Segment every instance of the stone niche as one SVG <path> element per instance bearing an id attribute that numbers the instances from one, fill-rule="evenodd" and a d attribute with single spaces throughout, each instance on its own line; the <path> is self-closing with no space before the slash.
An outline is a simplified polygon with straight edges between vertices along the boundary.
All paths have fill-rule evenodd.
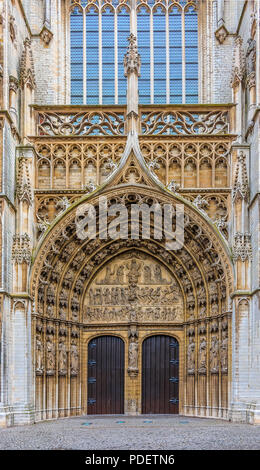
<path id="1" fill-rule="evenodd" d="M 167 322 L 179 323 L 183 321 L 183 300 L 181 291 L 178 283 L 173 274 L 158 261 L 151 256 L 147 254 L 135 252 L 127 252 L 108 262 L 96 275 L 89 286 L 87 290 L 84 302 L 84 323 L 111 322 L 119 323 L 138 322 Z"/>

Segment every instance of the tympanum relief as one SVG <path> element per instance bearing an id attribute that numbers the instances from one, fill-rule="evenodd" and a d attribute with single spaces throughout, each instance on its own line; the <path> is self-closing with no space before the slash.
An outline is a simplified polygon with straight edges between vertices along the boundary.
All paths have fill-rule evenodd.
<path id="1" fill-rule="evenodd" d="M 84 321 L 88 323 L 93 322 L 126 322 L 131 321 L 154 322 L 158 321 L 175 322 L 179 322 L 183 320 L 183 302 L 180 288 L 174 277 L 165 267 L 148 255 L 140 253 L 133 252 L 124 254 L 107 264 L 96 276 L 87 291 L 84 304 Z"/>

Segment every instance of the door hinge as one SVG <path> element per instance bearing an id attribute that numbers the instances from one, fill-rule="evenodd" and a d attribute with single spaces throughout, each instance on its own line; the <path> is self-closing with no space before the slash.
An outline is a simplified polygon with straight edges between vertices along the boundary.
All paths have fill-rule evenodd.
<path id="1" fill-rule="evenodd" d="M 88 400 L 88 404 L 91 405 L 95 404 L 96 403 L 96 399 L 90 398 Z"/>
<path id="2" fill-rule="evenodd" d="M 172 404 L 176 404 L 180 401 L 176 398 L 173 398 L 168 401 Z"/>
<path id="3" fill-rule="evenodd" d="M 96 378 L 92 377 L 88 378 L 88 383 L 92 384 L 95 383 L 96 383 Z"/>
<path id="4" fill-rule="evenodd" d="M 179 381 L 178 377 L 170 377 L 169 381 L 172 383 L 177 383 Z"/>

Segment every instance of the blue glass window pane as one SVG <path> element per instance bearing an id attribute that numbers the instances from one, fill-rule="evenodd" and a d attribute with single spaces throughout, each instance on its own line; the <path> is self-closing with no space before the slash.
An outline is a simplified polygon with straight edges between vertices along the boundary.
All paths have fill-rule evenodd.
<path id="1" fill-rule="evenodd" d="M 182 95 L 170 95 L 170 103 L 173 104 L 182 104 Z"/>
<path id="2" fill-rule="evenodd" d="M 169 13 L 169 45 L 170 67 L 170 103 L 176 104 L 182 103 L 182 24 L 181 13 L 175 8 Z"/>
<path id="3" fill-rule="evenodd" d="M 119 104 L 126 104 L 126 94 L 127 86 L 126 77 L 124 77 L 124 67 L 123 65 L 124 57 L 128 43 L 128 39 L 130 32 L 130 21 L 129 14 L 124 7 L 119 13 L 117 18 L 118 26 L 118 100 Z"/>
<path id="4" fill-rule="evenodd" d="M 190 63 L 186 63 L 186 78 L 188 79 L 193 78 L 197 78 L 198 76 L 198 64 L 196 63 L 192 64 Z"/>
<path id="5" fill-rule="evenodd" d="M 186 63 L 189 62 L 198 63 L 198 49 L 195 47 L 189 47 L 191 48 L 186 48 L 185 54 L 186 56 Z"/>
<path id="6" fill-rule="evenodd" d="M 173 86 L 175 80 L 177 79 L 182 80 L 182 65 L 181 63 L 179 64 L 170 64 L 170 79 L 171 77 L 170 85 Z"/>
<path id="7" fill-rule="evenodd" d="M 194 104 L 198 103 L 198 95 L 186 95 L 186 103 L 189 104 Z"/>
<path id="8" fill-rule="evenodd" d="M 114 16 L 108 8 L 102 15 L 102 96 L 102 102 L 106 104 L 109 98 L 110 104 L 114 104 L 114 92 L 115 88 L 114 79 L 114 64 L 115 60 L 114 49 Z"/>
<path id="9" fill-rule="evenodd" d="M 92 9 L 86 13 L 86 74 L 87 104 L 98 104 L 99 100 L 98 97 L 98 93 L 99 87 L 98 80 L 99 68 L 98 70 L 99 56 L 99 49 L 98 20 L 98 16 L 94 9 Z"/>
<path id="10" fill-rule="evenodd" d="M 71 34 L 70 52 L 71 56 L 71 100 L 72 104 L 82 104 L 83 100 L 83 32 L 83 17 L 79 9 L 75 8 L 71 14 L 70 18 Z"/>
<path id="11" fill-rule="evenodd" d="M 185 15 L 185 49 L 186 71 L 186 103 L 194 103 L 195 98 L 198 99 L 198 50 L 197 17 L 197 12 L 191 8 L 190 8 Z"/>
<path id="12" fill-rule="evenodd" d="M 153 33 L 154 45 L 154 103 L 166 103 L 166 48 L 161 46 L 166 44 L 165 17 L 165 15 L 161 8 L 158 8 L 154 14 L 153 21 L 153 25 L 154 29 Z"/>

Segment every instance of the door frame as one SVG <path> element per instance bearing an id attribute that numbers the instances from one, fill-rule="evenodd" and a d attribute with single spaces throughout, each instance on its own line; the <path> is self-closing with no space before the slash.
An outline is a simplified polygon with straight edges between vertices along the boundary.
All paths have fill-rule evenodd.
<path id="1" fill-rule="evenodd" d="M 80 379 L 81 385 L 81 399 L 82 413 L 87 415 L 87 406 L 88 392 L 87 388 L 88 372 L 88 345 L 90 341 L 96 337 L 103 336 L 115 336 L 120 338 L 124 341 L 125 355 L 124 392 L 124 415 L 141 415 L 142 409 L 142 348 L 144 340 L 151 336 L 160 335 L 165 335 L 175 338 L 179 344 L 179 414 L 184 414 L 185 394 L 186 387 L 185 378 L 185 361 L 184 357 L 185 343 L 185 331 L 182 326 L 174 325 L 158 326 L 160 325 L 149 325 L 141 324 L 137 326 L 139 335 L 138 338 L 139 351 L 138 356 L 138 367 L 139 371 L 136 377 L 131 377 L 128 373 L 128 353 L 129 341 L 128 334 L 129 324 L 119 326 L 115 325 L 100 326 L 94 325 L 89 326 L 82 331 L 81 349 L 81 375 Z M 133 411 L 131 407 L 133 400 L 136 402 L 136 412 Z"/>
<path id="2" fill-rule="evenodd" d="M 180 386 L 180 345 L 178 340 L 175 335 L 171 335 L 166 333 L 162 334 L 158 334 L 160 333 L 155 334 L 151 334 L 144 338 L 142 342 L 142 347 L 141 352 L 142 360 L 141 381 L 141 414 L 147 415 L 146 414 L 148 413 L 143 413 L 143 390 L 144 386 L 143 379 L 144 375 L 143 374 L 143 363 L 144 353 L 143 355 L 144 349 L 144 344 L 149 338 L 160 337 L 170 338 L 174 339 L 177 343 L 178 347 L 178 395 L 177 393 L 178 399 L 178 413 L 170 413 L 174 415 L 180 415 L 179 411 L 180 405 L 179 407 Z M 166 413 L 160 413 L 163 414 L 168 414 Z M 153 413 L 156 414 L 158 413 Z"/>

